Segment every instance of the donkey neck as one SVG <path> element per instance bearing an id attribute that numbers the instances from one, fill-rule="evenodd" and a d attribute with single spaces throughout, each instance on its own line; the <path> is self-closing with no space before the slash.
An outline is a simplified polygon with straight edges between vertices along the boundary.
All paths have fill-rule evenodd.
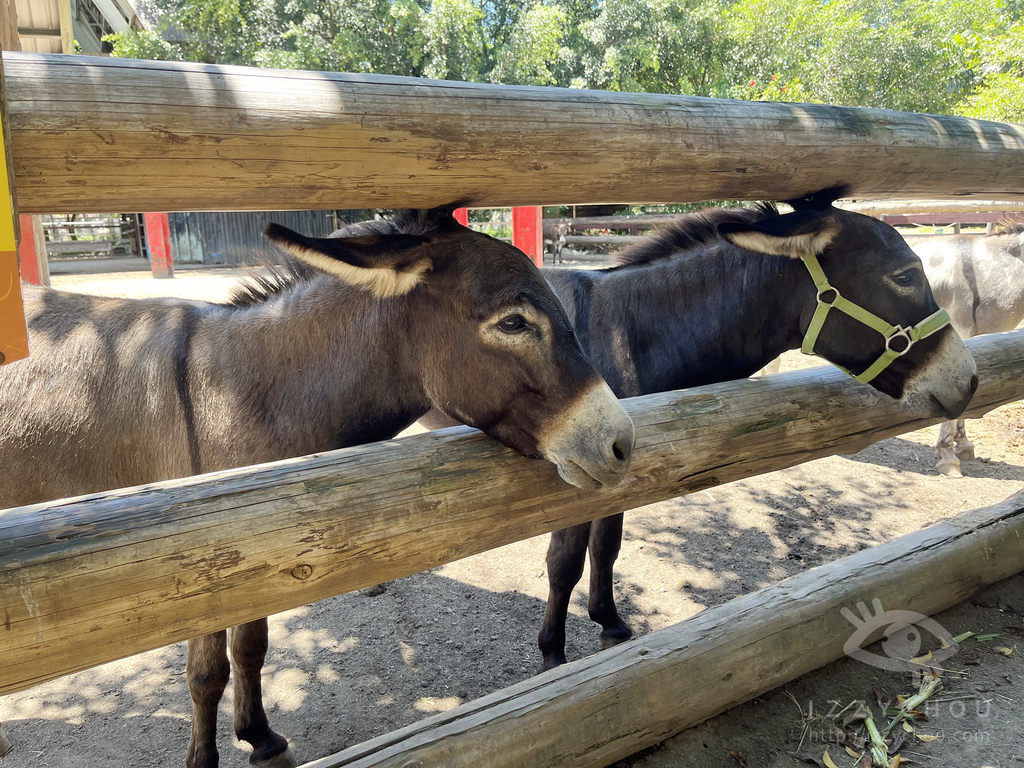
<path id="1" fill-rule="evenodd" d="M 805 324 L 816 291 L 802 264 L 787 258 L 748 254 L 726 246 L 716 246 L 703 251 L 641 265 L 558 277 L 552 281 L 561 299 L 574 307 L 569 311 L 591 359 L 619 397 L 700 385 L 749 376 L 786 350 L 800 346 L 802 316 Z"/>
<path id="2" fill-rule="evenodd" d="M 231 439 L 245 443 L 247 432 L 218 424 L 225 416 L 207 412 L 201 419 L 207 441 L 250 462 L 307 454 L 393 437 L 430 408 L 409 342 L 415 303 L 407 296 L 377 301 L 366 292 L 324 276 L 298 285 L 259 304 L 244 308 L 227 308 L 204 321 L 198 329 L 190 379 L 194 386 L 208 387 L 204 402 L 219 403 L 251 431 L 250 445 L 229 445 Z M 210 462 L 220 462 L 204 448 L 203 468 L 208 471 Z"/>

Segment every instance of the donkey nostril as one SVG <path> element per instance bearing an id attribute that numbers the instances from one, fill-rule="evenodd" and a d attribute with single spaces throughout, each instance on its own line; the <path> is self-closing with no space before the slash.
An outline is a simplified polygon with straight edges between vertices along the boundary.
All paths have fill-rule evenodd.
<path id="1" fill-rule="evenodd" d="M 977 375 L 972 375 L 969 386 L 970 391 L 973 395 L 976 391 L 979 383 Z"/>
<path id="2" fill-rule="evenodd" d="M 628 449 L 624 450 L 622 444 L 617 440 L 612 447 L 613 454 L 616 460 L 620 461 L 625 461 L 629 454 Z"/>

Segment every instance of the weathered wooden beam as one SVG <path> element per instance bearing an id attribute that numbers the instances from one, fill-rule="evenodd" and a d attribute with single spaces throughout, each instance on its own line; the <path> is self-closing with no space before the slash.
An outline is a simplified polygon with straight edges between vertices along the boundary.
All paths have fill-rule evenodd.
<path id="1" fill-rule="evenodd" d="M 944 226 L 955 226 L 961 224 L 995 224 L 1005 219 L 1012 218 L 1012 214 L 1001 212 L 992 212 L 988 213 L 954 213 L 944 214 L 928 213 L 906 214 L 880 214 L 878 218 L 893 226 L 913 224 L 924 224 Z"/>
<path id="2" fill-rule="evenodd" d="M 772 199 L 792 197 L 841 182 L 851 182 L 860 195 L 1024 198 L 1024 127 L 959 118 L 820 105 L 730 101 L 692 97 L 463 83 L 356 74 L 305 72 L 107 58 L 5 54 L 16 175 L 23 212 L 175 210 L 253 210 L 427 206 L 465 199 L 482 206 L 620 202 L 681 202 L 714 199 Z"/>
<path id="3" fill-rule="evenodd" d="M 604 766 L 656 744 L 723 711 L 844 656 L 844 644 L 857 633 L 876 640 L 894 621 L 875 622 L 872 632 L 857 629 L 841 612 L 845 607 L 859 616 L 858 602 L 871 607 L 877 598 L 886 611 L 904 610 L 928 615 L 952 606 L 984 587 L 1024 570 L 1024 490 L 999 504 L 963 513 L 916 532 L 797 575 L 606 652 L 564 666 L 331 756 L 307 764 L 304 768 L 396 768 L 402 767 L 487 768 L 577 768 Z"/>
<path id="4" fill-rule="evenodd" d="M 885 214 L 939 214 L 960 213 L 1019 212 L 1024 211 L 1024 205 L 1021 201 L 977 200 L 865 200 L 853 202 L 841 202 L 836 205 L 841 208 L 873 216 Z"/>
<path id="5" fill-rule="evenodd" d="M 9 693 L 73 671 L 422 570 L 583 521 L 829 455 L 854 452 L 879 439 L 919 428 L 929 422 L 908 417 L 893 401 L 831 368 L 817 369 L 626 400 L 638 431 L 630 481 L 607 493 L 583 492 L 562 482 L 551 464 L 526 459 L 464 427 L 309 457 L 0 512 L 0 693 Z M 1024 396 L 1024 330 L 970 340 L 981 382 L 970 412 L 975 415 Z"/>
<path id="6" fill-rule="evenodd" d="M 563 217 L 559 218 L 550 218 L 545 220 L 545 230 L 554 230 L 559 222 L 564 221 L 568 223 L 570 229 L 576 231 L 590 229 L 608 229 L 619 230 L 626 229 L 632 232 L 644 229 L 660 226 L 675 220 L 681 214 L 639 214 L 637 215 L 576 217 L 572 218 Z"/>
<path id="7" fill-rule="evenodd" d="M 565 239 L 566 245 L 583 247 L 592 246 L 612 245 L 619 247 L 649 239 L 644 236 L 622 235 L 589 236 L 569 235 Z"/>

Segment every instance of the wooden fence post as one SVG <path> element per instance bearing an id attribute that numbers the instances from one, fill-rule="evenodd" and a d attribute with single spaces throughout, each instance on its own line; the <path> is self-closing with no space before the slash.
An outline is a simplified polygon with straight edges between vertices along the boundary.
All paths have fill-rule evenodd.
<path id="1" fill-rule="evenodd" d="M 15 0 L 0 0 L 0 47 L 4 50 L 21 50 L 20 39 L 17 30 L 17 14 Z M 2 142 L 5 147 L 9 147 L 6 110 L 6 100 L 3 86 L 2 65 L 0 65 L 0 123 L 2 123 Z M 2 302 L 0 302 L 0 365 L 4 364 L 8 333 L 5 324 Z M 0 758 L 9 752 L 14 747 L 3 732 L 3 726 L 0 722 Z M 25 327 L 23 309 L 19 295 L 18 304 L 18 314 L 22 320 L 16 325 L 18 337 Z M 5 161 L 5 168 L 2 174 L 7 180 L 9 187 L 13 189 L 13 176 L 10 172 L 10 165 Z M 4 269 L 0 265 L 0 283 L 4 277 Z M 11 208 L 12 226 L 14 209 L 12 204 Z M 0 155 L 6 158 L 6 148 Z M 13 203 L 13 194 L 10 195 Z"/>
<path id="2" fill-rule="evenodd" d="M 538 267 L 543 267 L 543 245 L 542 208 L 537 206 L 512 207 L 513 233 L 513 245 L 531 257 Z"/>
<path id="3" fill-rule="evenodd" d="M 15 237 L 13 180 L 10 173 L 8 124 L 2 67 L 0 67 L 0 145 L 0 243 L 0 365 L 28 357 L 28 340 L 21 293 L 17 246 Z"/>
<path id="4" fill-rule="evenodd" d="M 174 278 L 172 251 L 169 232 L 169 218 L 167 213 L 145 213 L 144 217 L 147 249 L 154 278 Z"/>
<path id="5" fill-rule="evenodd" d="M 2 184 L 3 188 L 0 192 L 0 364 L 10 363 L 28 356 L 28 346 L 27 331 L 23 308 L 17 250 L 9 190 Z M 0 170 L 0 179 L 6 174 Z"/>
<path id="6" fill-rule="evenodd" d="M 62 54 L 75 54 L 74 44 L 73 21 L 73 15 L 70 0 L 57 0 L 57 3 L 61 41 Z"/>
<path id="7" fill-rule="evenodd" d="M 18 248 L 21 279 L 27 283 L 49 287 L 51 283 L 41 215 L 20 215 L 19 220 L 21 232 L 21 240 Z"/>

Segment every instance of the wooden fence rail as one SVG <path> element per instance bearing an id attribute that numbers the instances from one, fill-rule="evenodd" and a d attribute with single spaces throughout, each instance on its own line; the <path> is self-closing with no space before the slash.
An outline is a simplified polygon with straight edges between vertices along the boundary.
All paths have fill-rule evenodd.
<path id="1" fill-rule="evenodd" d="M 853 183 L 859 195 L 1024 198 L 1024 127 L 962 118 L 821 105 L 731 101 L 692 97 L 460 83 L 383 76 L 280 70 L 107 58 L 3 53 L 15 180 L 22 213 L 289 209 L 430 206 L 461 199 L 483 206 L 616 202 L 683 202 L 716 199 L 775 199 L 792 197 L 841 182 Z"/>
<path id="2" fill-rule="evenodd" d="M 872 216 L 891 214 L 981 214 L 995 212 L 1011 213 L 1024 211 L 1024 204 L 1020 201 L 980 200 L 900 200 L 888 199 L 886 200 L 864 200 L 853 202 L 839 202 L 838 207 Z"/>
<path id="3" fill-rule="evenodd" d="M 575 523 L 829 455 L 854 452 L 879 439 L 924 426 L 925 421 L 908 417 L 894 402 L 830 368 L 812 370 L 626 400 L 638 434 L 631 481 L 608 493 L 583 492 L 562 482 L 550 464 L 526 459 L 464 427 L 326 454 L 0 512 L 0 648 L 0 694 L 16 691 L 55 677 L 203 633 L 422 570 Z M 1024 396 L 1024 330 L 970 340 L 981 383 L 970 412 L 973 416 Z"/>

